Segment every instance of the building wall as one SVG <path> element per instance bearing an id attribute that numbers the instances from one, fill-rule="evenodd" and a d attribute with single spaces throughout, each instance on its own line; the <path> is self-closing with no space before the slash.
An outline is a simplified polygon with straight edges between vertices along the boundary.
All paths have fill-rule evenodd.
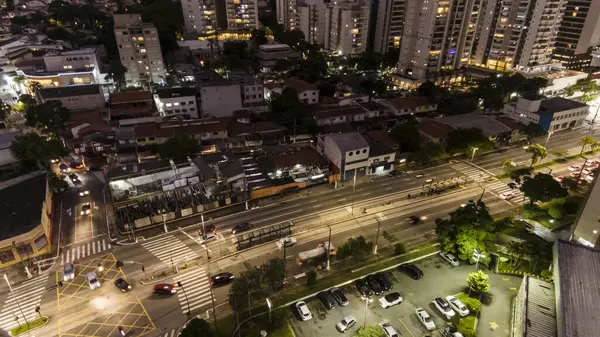
<path id="1" fill-rule="evenodd" d="M 600 207 L 597 206 L 600 204 L 600 184 L 597 183 L 598 179 L 594 179 L 589 189 L 581 208 L 580 208 L 573 226 L 571 234 L 571 239 L 588 246 L 594 247 L 598 247 L 600 230 Z"/>
<path id="2" fill-rule="evenodd" d="M 264 98 L 263 85 L 259 83 L 260 84 L 251 84 L 242 86 L 242 101 L 244 104 L 257 103 L 263 102 Z"/>
<path id="3" fill-rule="evenodd" d="M 215 117 L 228 117 L 233 116 L 234 111 L 242 109 L 240 86 L 237 84 L 230 84 L 228 85 L 223 85 L 205 86 L 201 88 L 201 109 L 203 113 Z"/>
<path id="4" fill-rule="evenodd" d="M 582 125 L 589 111 L 589 107 L 586 106 L 581 108 L 562 111 L 554 114 L 549 122 L 545 121 L 544 122 L 545 125 L 547 123 L 548 127 L 547 129 L 542 125 L 546 131 L 558 131 L 570 128 L 577 126 Z M 540 126 L 542 123 L 540 121 Z"/>
<path id="5" fill-rule="evenodd" d="M 370 3 L 368 1 L 362 2 L 363 1 L 354 3 L 350 2 L 336 2 L 327 4 L 324 20 L 324 48 L 343 55 L 352 54 L 357 54 L 366 51 L 368 35 Z"/>
<path id="6" fill-rule="evenodd" d="M 210 34 L 214 32 L 217 27 L 216 10 L 215 0 L 183 0 L 181 3 L 184 22 L 185 31 L 189 33 L 204 34 Z"/>
<path id="7" fill-rule="evenodd" d="M 324 44 L 324 30 L 325 12 L 326 8 L 323 0 L 308 0 L 304 3 L 297 6 L 298 16 L 298 20 L 297 29 L 300 29 L 304 33 L 306 42 Z"/>
<path id="8" fill-rule="evenodd" d="M 44 102 L 55 100 L 60 101 L 64 107 L 70 110 L 84 110 L 104 108 L 105 106 L 104 96 L 100 93 L 96 94 L 56 98 L 44 99 Z"/>
<path id="9" fill-rule="evenodd" d="M 98 63 L 94 49 L 90 48 L 87 52 L 73 53 L 67 53 L 55 55 L 50 54 L 43 57 L 44 63 L 47 71 L 52 72 L 59 72 L 79 70 L 92 70 L 98 67 Z"/>
<path id="10" fill-rule="evenodd" d="M 297 0 L 276 0 L 276 16 L 277 22 L 283 25 L 284 29 L 289 30 L 293 30 L 297 28 L 298 15 L 297 6 Z"/>
<path id="11" fill-rule="evenodd" d="M 254 0 L 226 0 L 227 30 L 249 31 L 259 28 L 258 11 L 258 1 Z"/>
<path id="12" fill-rule="evenodd" d="M 600 15 L 600 0 L 572 0 L 567 2 L 564 15 L 558 31 L 553 59 L 559 62 L 564 66 L 570 69 L 581 69 L 589 65 L 591 58 L 588 49 L 595 47 L 600 43 L 600 20 L 597 19 Z"/>
<path id="13" fill-rule="evenodd" d="M 309 104 L 314 104 L 318 103 L 319 99 L 319 90 L 306 90 L 298 93 L 298 98 L 302 103 Z"/>
<path id="14" fill-rule="evenodd" d="M 195 96 L 179 96 L 181 97 L 163 98 L 165 99 L 157 98 L 157 107 L 162 117 L 168 116 L 172 116 L 182 114 L 189 114 L 191 117 L 196 119 L 199 118 L 199 114 Z"/>
<path id="15" fill-rule="evenodd" d="M 404 12 L 405 0 L 381 0 L 379 4 L 377 16 L 377 21 L 375 25 L 374 46 L 374 51 L 382 54 L 386 53 L 389 48 L 399 48 L 404 20 Z"/>

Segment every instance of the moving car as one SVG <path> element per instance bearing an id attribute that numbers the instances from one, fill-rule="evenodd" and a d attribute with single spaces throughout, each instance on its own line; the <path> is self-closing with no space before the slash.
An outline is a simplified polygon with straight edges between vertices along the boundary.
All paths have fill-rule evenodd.
<path id="1" fill-rule="evenodd" d="M 504 200 L 508 200 L 512 199 L 515 195 L 513 192 L 507 191 L 509 192 L 504 192 L 500 194 L 499 195 L 500 198 Z"/>
<path id="2" fill-rule="evenodd" d="M 570 167 L 569 165 L 569 170 L 572 171 L 577 171 L 581 170 L 581 166 L 579 165 L 571 165 Z"/>
<path id="3" fill-rule="evenodd" d="M 204 231 L 206 231 L 206 233 L 212 233 L 216 233 L 217 230 L 215 226 L 215 225 L 210 224 L 212 225 L 208 225 L 204 226 L 204 229 L 201 228 L 199 232 L 200 236 L 203 236 L 205 234 Z"/>
<path id="4" fill-rule="evenodd" d="M 419 320 L 427 330 L 431 331 L 436 329 L 436 328 L 435 324 L 428 313 L 422 308 L 417 308 L 415 311 L 416 315 Z"/>
<path id="5" fill-rule="evenodd" d="M 440 252 L 439 255 L 441 258 L 449 263 L 454 266 L 459 266 L 459 262 L 457 258 L 453 255 L 449 253 L 445 252 Z"/>
<path id="6" fill-rule="evenodd" d="M 79 194 L 80 196 L 84 196 L 89 195 L 90 191 L 89 193 L 89 190 L 79 190 Z"/>
<path id="7" fill-rule="evenodd" d="M 91 289 L 93 290 L 100 287 L 101 286 L 100 282 L 97 277 L 97 275 L 93 272 L 89 272 L 86 274 L 86 278 L 88 282 Z"/>
<path id="8" fill-rule="evenodd" d="M 424 174 L 418 174 L 417 173 L 416 178 L 420 178 L 424 176 Z"/>
<path id="9" fill-rule="evenodd" d="M 89 215 L 91 212 L 91 204 L 88 202 L 83 204 L 80 213 L 80 215 Z"/>
<path id="10" fill-rule="evenodd" d="M 297 239 L 291 236 L 288 236 L 278 240 L 277 245 L 282 248 L 285 247 L 290 247 L 296 244 L 297 240 Z"/>
<path id="11" fill-rule="evenodd" d="M 415 215 L 413 215 L 407 218 L 407 220 L 408 220 L 410 224 L 418 224 L 420 222 L 421 218 Z"/>
<path id="12" fill-rule="evenodd" d="M 433 179 L 428 179 L 424 182 L 427 183 L 432 183 L 433 181 Z"/>
<path id="13" fill-rule="evenodd" d="M 356 323 L 356 318 L 350 315 L 351 316 L 346 316 L 335 326 L 338 331 L 343 333 L 353 327 Z"/>
<path id="14" fill-rule="evenodd" d="M 203 241 L 210 241 L 218 239 L 216 233 L 210 232 L 202 236 Z"/>
<path id="15" fill-rule="evenodd" d="M 70 168 L 66 165 L 64 164 L 60 164 L 59 167 L 60 171 L 64 173 L 70 172 Z"/>
<path id="16" fill-rule="evenodd" d="M 398 334 L 394 328 L 387 322 L 382 322 L 378 324 L 384 331 L 387 337 L 398 337 Z"/>
<path id="17" fill-rule="evenodd" d="M 71 179 L 74 184 L 78 184 L 82 182 L 80 181 L 79 177 L 76 174 L 72 173 L 73 174 L 69 174 L 69 178 Z"/>
<path id="18" fill-rule="evenodd" d="M 399 270 L 404 272 L 410 277 L 415 280 L 417 280 L 423 277 L 423 273 L 419 268 L 412 264 L 406 264 L 398 266 Z"/>
<path id="19" fill-rule="evenodd" d="M 403 300 L 399 292 L 394 292 L 384 296 L 379 299 L 379 302 L 382 308 L 386 308 L 402 303 Z"/>
<path id="20" fill-rule="evenodd" d="M 445 318 L 449 320 L 456 315 L 455 314 L 455 313 L 450 306 L 448 302 L 444 299 L 440 297 L 436 298 L 434 298 L 432 302 L 437 309 Z"/>
<path id="21" fill-rule="evenodd" d="M 364 280 L 360 279 L 358 279 L 354 281 L 354 285 L 359 293 L 361 297 L 363 300 L 371 297 L 373 293 L 371 289 L 369 287 Z"/>
<path id="22" fill-rule="evenodd" d="M 337 305 L 337 303 L 333 296 L 328 292 L 326 291 L 322 291 L 317 294 L 317 297 L 321 302 L 326 309 L 330 310 L 334 309 Z"/>
<path id="23" fill-rule="evenodd" d="M 347 306 L 349 303 L 349 302 L 347 298 L 343 292 L 338 288 L 334 287 L 329 290 L 330 293 L 339 305 L 343 307 Z"/>
<path id="24" fill-rule="evenodd" d="M 172 284 L 158 284 L 154 286 L 153 291 L 155 294 L 170 295 L 175 294 L 177 291 L 174 285 Z"/>
<path id="25" fill-rule="evenodd" d="M 375 277 L 381 286 L 381 287 L 384 291 L 388 291 L 392 289 L 393 288 L 393 284 L 387 273 L 383 272 L 379 272 L 373 275 L 375 276 Z"/>
<path id="26" fill-rule="evenodd" d="M 312 314 L 306 303 L 304 301 L 300 301 L 296 303 L 295 302 L 295 307 L 302 321 L 307 321 L 312 319 Z"/>
<path id="27" fill-rule="evenodd" d="M 365 279 L 366 282 L 375 295 L 381 295 L 383 292 L 383 290 L 381 286 L 377 280 L 374 275 L 368 275 Z"/>
<path id="28" fill-rule="evenodd" d="M 122 278 L 119 278 L 114 281 L 115 286 L 121 290 L 122 292 L 126 292 L 131 289 L 131 285 L 126 281 Z"/>
<path id="29" fill-rule="evenodd" d="M 67 263 L 64 265 L 63 274 L 63 280 L 66 281 L 73 280 L 75 275 L 75 269 L 72 263 Z"/>
<path id="30" fill-rule="evenodd" d="M 460 316 L 464 317 L 469 315 L 469 310 L 460 300 L 453 296 L 448 296 L 445 298 L 453 310 L 459 314 Z"/>
<path id="31" fill-rule="evenodd" d="M 56 158 L 54 158 L 50 160 L 50 163 L 54 164 L 59 162 L 60 159 Z"/>
<path id="32" fill-rule="evenodd" d="M 215 275 L 211 277 L 211 284 L 213 287 L 216 286 L 220 286 L 232 282 L 235 277 L 232 273 L 228 272 L 224 272 Z"/>
<path id="33" fill-rule="evenodd" d="M 245 223 L 239 224 L 234 226 L 232 229 L 232 233 L 234 234 L 242 232 L 250 229 L 253 228 L 253 224 L 247 222 Z"/>
<path id="34" fill-rule="evenodd" d="M 512 189 L 516 189 L 520 187 L 520 186 L 517 182 L 513 181 L 509 183 L 506 185 Z"/>
<path id="35" fill-rule="evenodd" d="M 391 177 L 400 175 L 404 173 L 403 171 L 395 170 L 388 172 L 388 176 L 390 176 Z"/>

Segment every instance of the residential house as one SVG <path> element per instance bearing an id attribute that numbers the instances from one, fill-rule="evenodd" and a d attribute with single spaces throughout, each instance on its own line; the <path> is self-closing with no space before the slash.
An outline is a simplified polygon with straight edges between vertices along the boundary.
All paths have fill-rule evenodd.
<path id="1" fill-rule="evenodd" d="M 44 103 L 53 100 L 60 101 L 63 107 L 73 111 L 80 110 L 104 109 L 106 105 L 100 85 L 81 85 L 77 86 L 60 87 L 48 88 L 43 88 L 37 91 L 36 95 L 39 102 Z"/>
<path id="2" fill-rule="evenodd" d="M 196 100 L 196 88 L 190 87 L 177 87 L 173 88 L 159 89 L 154 96 L 155 102 L 160 115 L 164 117 L 170 117 L 179 115 L 186 116 L 186 115 L 193 119 L 198 119 L 199 115 L 198 106 Z"/>
<path id="3" fill-rule="evenodd" d="M 212 70 L 204 70 L 196 74 L 196 84 L 200 93 L 202 117 L 207 117 L 211 116 L 216 118 L 233 116 L 233 112 L 242 109 L 242 98 L 240 85 L 230 80 L 224 78 Z"/>
<path id="4" fill-rule="evenodd" d="M 430 102 L 427 98 L 418 96 L 412 96 L 408 97 L 400 97 L 389 99 L 383 99 L 379 101 L 379 103 L 391 109 L 392 113 L 397 116 L 413 114 L 417 114 L 431 112 L 436 111 L 437 107 L 437 103 Z"/>
<path id="5" fill-rule="evenodd" d="M 265 71 L 270 71 L 275 65 L 279 60 L 286 59 L 296 59 L 300 58 L 300 53 L 294 50 L 289 46 L 285 44 L 263 44 L 258 47 L 257 56 L 259 63 L 260 67 Z"/>
<path id="6" fill-rule="evenodd" d="M 269 82 L 264 85 L 264 97 L 267 99 L 271 99 L 277 94 L 281 94 L 285 88 L 291 88 L 295 89 L 298 95 L 298 99 L 303 103 L 308 104 L 315 104 L 319 102 L 319 91 L 316 85 L 309 83 L 294 77 L 290 77 L 285 79 L 282 83 Z"/>
<path id="7" fill-rule="evenodd" d="M 109 103 L 109 121 L 115 121 L 140 118 L 141 117 L 150 117 L 155 115 L 155 109 L 153 103 L 152 94 L 148 91 L 131 91 L 127 92 L 118 92 L 110 94 Z"/>

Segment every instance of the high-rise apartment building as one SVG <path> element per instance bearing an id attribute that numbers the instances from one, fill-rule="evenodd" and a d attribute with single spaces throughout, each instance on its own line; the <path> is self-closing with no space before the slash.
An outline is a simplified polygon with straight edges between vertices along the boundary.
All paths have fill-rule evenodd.
<path id="1" fill-rule="evenodd" d="M 227 28 L 228 30 L 237 31 L 249 31 L 259 28 L 258 11 L 258 0 L 226 0 L 226 6 Z"/>
<path id="2" fill-rule="evenodd" d="M 298 12 L 297 8 L 299 4 L 296 0 L 276 0 L 276 18 L 278 22 L 283 25 L 284 29 L 289 30 L 293 30 L 297 28 L 298 20 Z"/>
<path id="3" fill-rule="evenodd" d="M 127 68 L 125 78 L 128 83 L 137 83 L 160 82 L 166 75 L 157 29 L 153 24 L 143 22 L 140 14 L 114 14 L 114 31 L 120 59 L 123 66 Z"/>
<path id="4" fill-rule="evenodd" d="M 373 51 L 382 54 L 386 53 L 389 48 L 399 48 L 404 23 L 405 5 L 406 0 L 381 0 L 378 4 L 375 26 L 375 30 L 373 36 Z"/>
<path id="5" fill-rule="evenodd" d="M 484 6 L 483 17 L 480 21 L 477 45 L 477 49 L 472 60 L 473 64 L 480 65 L 493 70 L 502 71 L 513 69 L 524 71 L 532 71 L 539 67 L 550 63 L 558 30 L 563 16 L 566 0 L 486 0 Z"/>
<path id="6" fill-rule="evenodd" d="M 569 69 L 574 69 L 579 70 L 590 65 L 591 58 L 590 49 L 595 47 L 600 44 L 600 0 L 571 0 L 566 3 L 564 14 L 557 34 L 553 59 Z"/>
<path id="7" fill-rule="evenodd" d="M 313 43 L 323 44 L 325 37 L 325 13 L 326 9 L 324 0 L 305 0 L 297 4 L 298 20 L 297 28 L 303 32 L 306 41 Z"/>
<path id="8" fill-rule="evenodd" d="M 476 35 L 476 29 L 481 0 L 405 0 L 404 24 L 400 42 L 400 53 L 397 71 L 399 81 L 406 85 L 419 83 L 429 78 L 437 77 L 441 72 L 456 70 L 469 63 Z"/>
<path id="9" fill-rule="evenodd" d="M 571 240 L 576 241 L 582 244 L 593 247 L 600 247 L 600 207 L 598 207 L 600 200 L 600 184 L 595 178 L 589 188 L 583 203 L 580 207 L 573 226 L 571 230 Z"/>
<path id="10" fill-rule="evenodd" d="M 183 15 L 185 31 L 186 33 L 203 34 L 209 34 L 214 33 L 217 27 L 217 9 L 215 0 L 182 0 L 181 3 Z"/>
<path id="11" fill-rule="evenodd" d="M 356 54 L 364 52 L 367 48 L 370 8 L 369 2 L 359 0 L 357 1 L 345 1 L 329 3 L 324 6 L 324 26 L 323 30 L 324 36 L 323 42 L 324 48 L 342 55 L 351 54 Z"/>

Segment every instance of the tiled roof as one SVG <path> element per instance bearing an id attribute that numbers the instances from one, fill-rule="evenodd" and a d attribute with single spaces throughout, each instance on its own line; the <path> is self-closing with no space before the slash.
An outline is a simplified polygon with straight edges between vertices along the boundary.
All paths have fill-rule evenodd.
<path id="1" fill-rule="evenodd" d="M 337 117 L 343 116 L 352 115 L 364 114 L 366 112 L 360 106 L 356 105 L 347 105 L 343 106 L 324 107 L 314 112 L 315 119 L 321 119 Z"/>
<path id="2" fill-rule="evenodd" d="M 418 129 L 419 127 L 419 132 L 431 139 L 438 139 L 446 137 L 449 132 L 450 132 L 456 129 L 450 125 L 445 124 L 432 120 L 427 120 L 419 123 Z"/>
<path id="3" fill-rule="evenodd" d="M 285 87 L 289 87 L 293 88 L 299 93 L 309 90 L 317 90 L 317 86 L 313 84 L 311 84 L 307 82 L 294 77 L 290 77 L 285 79 L 284 82 Z"/>
<path id="4" fill-rule="evenodd" d="M 139 102 L 152 102 L 152 94 L 148 91 L 133 91 L 131 92 L 118 92 L 110 94 L 110 104 L 121 104 Z"/>

